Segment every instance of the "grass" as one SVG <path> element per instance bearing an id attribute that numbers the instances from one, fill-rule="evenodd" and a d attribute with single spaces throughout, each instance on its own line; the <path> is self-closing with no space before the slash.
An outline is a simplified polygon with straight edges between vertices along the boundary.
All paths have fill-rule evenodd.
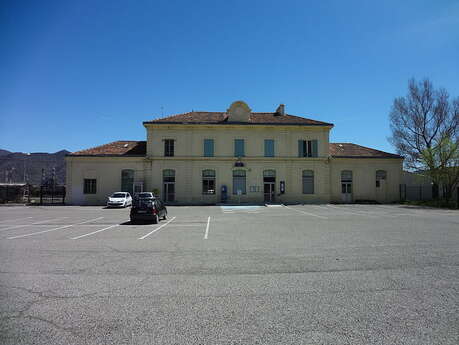
<path id="1" fill-rule="evenodd" d="M 453 201 L 448 201 L 440 199 L 438 200 L 418 201 L 407 201 L 401 202 L 401 204 L 418 206 L 422 206 L 438 208 L 451 209 L 457 209 L 459 208 L 457 203 Z"/>

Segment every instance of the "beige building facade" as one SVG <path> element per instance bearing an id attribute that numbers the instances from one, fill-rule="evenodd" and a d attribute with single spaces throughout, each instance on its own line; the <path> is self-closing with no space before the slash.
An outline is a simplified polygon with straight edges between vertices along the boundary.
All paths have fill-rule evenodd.
<path id="1" fill-rule="evenodd" d="M 254 113 L 245 102 L 236 101 L 224 112 L 191 112 L 142 123 L 146 130 L 146 141 L 119 141 L 70 154 L 66 157 L 67 165 L 67 200 L 71 205 L 104 204 L 109 194 L 118 191 L 153 191 L 169 204 L 187 204 L 191 205 L 229 203 L 315 203 L 373 201 L 384 203 L 399 201 L 399 186 L 401 182 L 403 157 L 350 143 L 329 143 L 329 134 L 333 124 L 286 114 L 283 104 L 273 113 Z"/>

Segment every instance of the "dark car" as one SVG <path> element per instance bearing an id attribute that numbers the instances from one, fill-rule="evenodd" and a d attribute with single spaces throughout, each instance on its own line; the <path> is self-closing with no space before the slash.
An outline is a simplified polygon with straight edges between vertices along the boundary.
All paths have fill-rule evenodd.
<path id="1" fill-rule="evenodd" d="M 151 197 L 139 197 L 134 199 L 132 205 L 130 213 L 130 219 L 132 223 L 140 221 L 151 221 L 155 224 L 159 222 L 160 218 L 165 220 L 167 217 L 167 210 L 165 206 L 161 200 L 157 198 L 149 196 Z"/>

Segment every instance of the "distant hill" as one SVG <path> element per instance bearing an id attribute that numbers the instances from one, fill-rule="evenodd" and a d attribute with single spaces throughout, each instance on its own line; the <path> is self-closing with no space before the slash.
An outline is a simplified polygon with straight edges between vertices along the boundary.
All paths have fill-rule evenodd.
<path id="1" fill-rule="evenodd" d="M 8 182 L 19 183 L 24 181 L 24 171 L 26 176 L 26 180 L 30 183 L 35 185 L 39 185 L 41 181 L 42 169 L 44 169 L 45 179 L 48 179 L 52 177 L 53 167 L 55 170 L 56 180 L 57 184 L 65 184 L 65 155 L 71 152 L 63 150 L 53 153 L 33 153 L 27 154 L 19 152 L 12 152 L 0 149 L 0 182 L 3 183 Z"/>

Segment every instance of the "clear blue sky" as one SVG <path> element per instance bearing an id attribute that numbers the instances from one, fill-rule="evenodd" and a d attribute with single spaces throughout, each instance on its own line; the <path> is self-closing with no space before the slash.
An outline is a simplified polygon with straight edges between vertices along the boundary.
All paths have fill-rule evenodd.
<path id="1" fill-rule="evenodd" d="M 459 96 L 459 0 L 349 1 L 225 1 L 221 0 L 205 1 L 95 1 L 29 1 L 3 0 L 0 5 L 0 148 L 26 152 L 67 150 L 74 151 L 117 140 L 146 140 L 142 121 L 161 116 L 163 106 L 165 115 L 195 110 L 225 111 L 232 101 L 242 99 L 255 111 L 274 111 L 279 103 L 285 103 L 287 113 L 335 123 L 330 140 L 336 142 L 350 142 L 394 152 L 387 140 L 389 133 L 388 115 L 394 97 L 405 95 L 408 78 L 430 78 L 436 86 L 445 87 L 452 96 Z"/>

